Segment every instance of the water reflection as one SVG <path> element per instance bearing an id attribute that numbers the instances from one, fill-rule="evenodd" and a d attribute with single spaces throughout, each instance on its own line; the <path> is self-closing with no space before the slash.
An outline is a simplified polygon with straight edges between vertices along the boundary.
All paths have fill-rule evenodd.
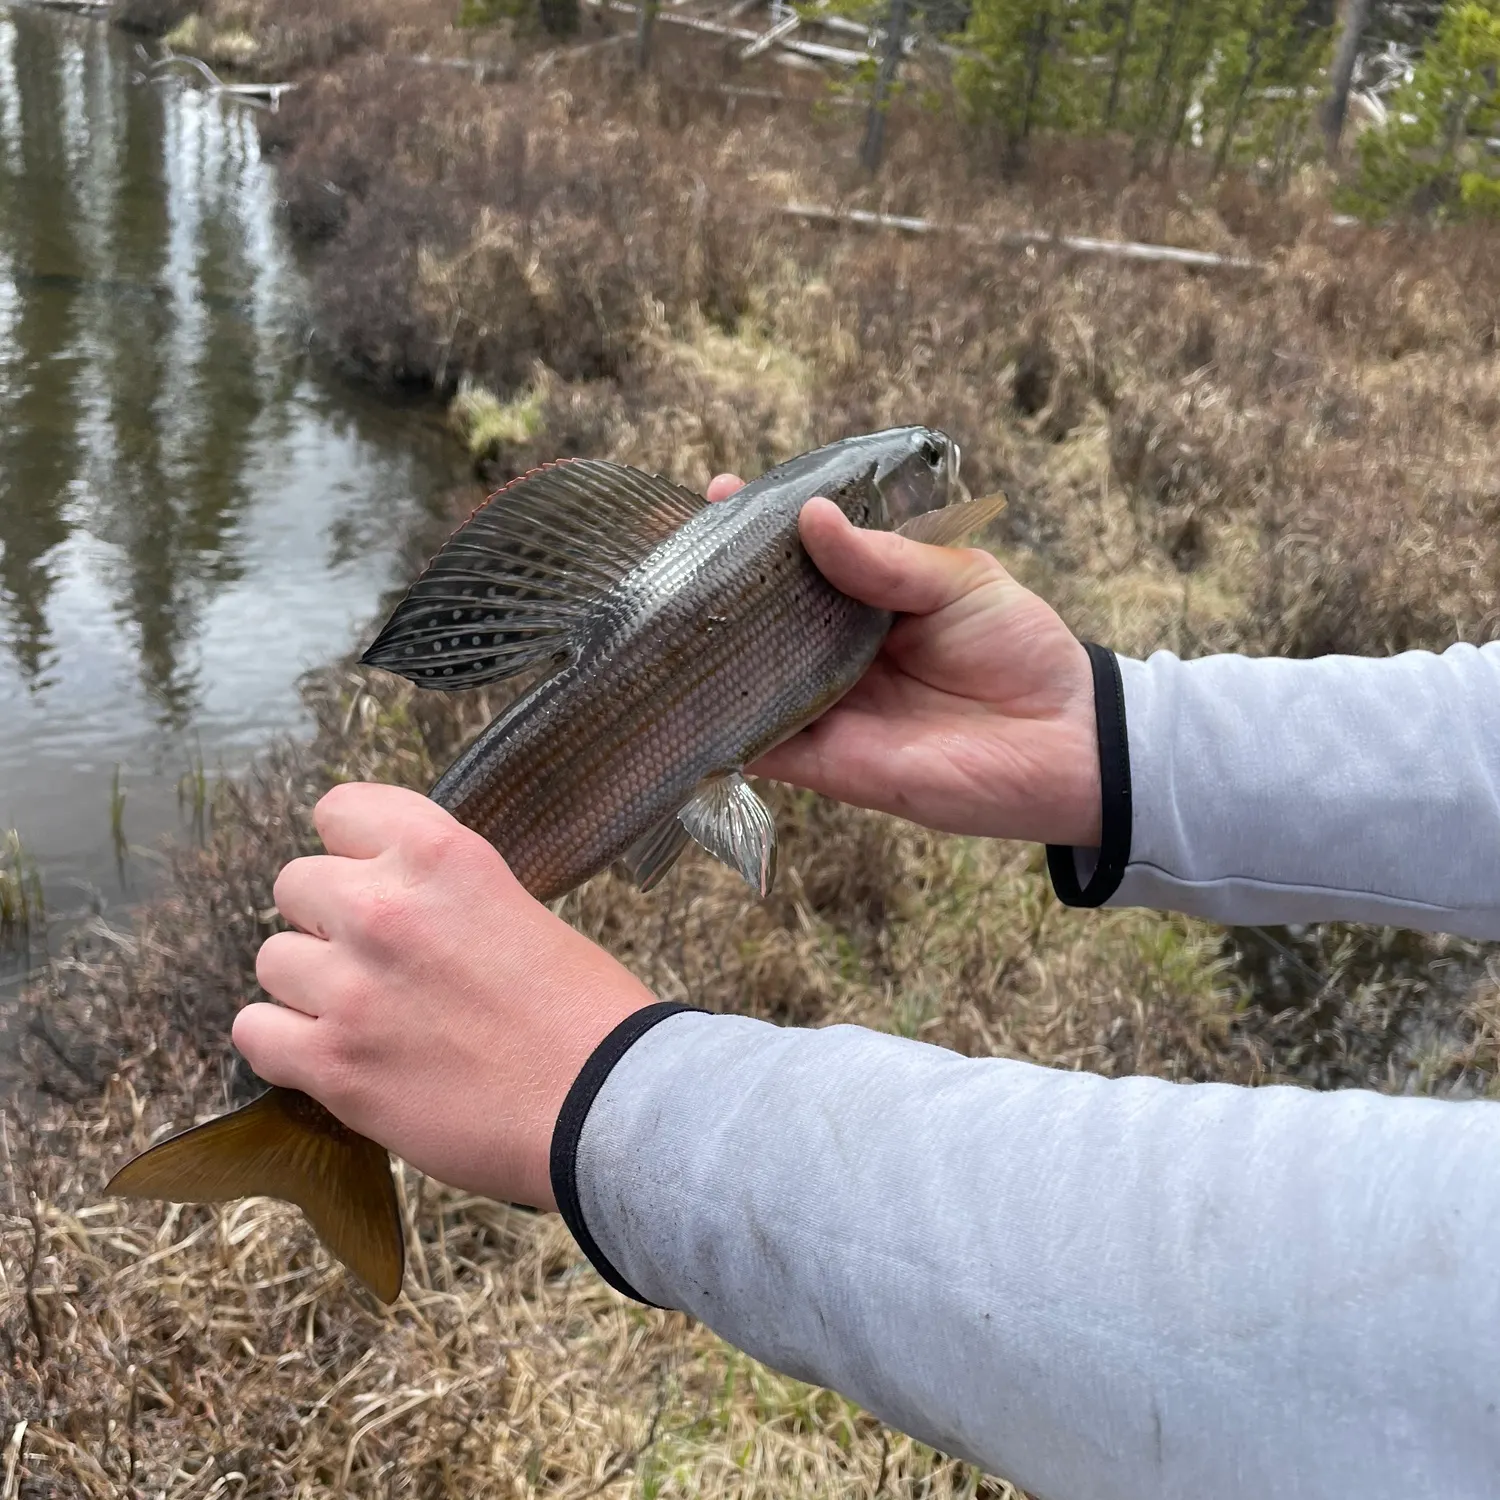
<path id="1" fill-rule="evenodd" d="M 318 384 L 300 354 L 297 323 L 298 276 L 275 224 L 275 178 L 261 159 L 250 112 L 183 85 L 144 82 L 127 41 L 102 23 L 0 8 L 0 828 L 16 823 L 48 870 L 109 887 L 108 777 L 124 761 L 137 842 L 165 827 L 188 732 L 209 759 L 243 760 L 271 731 L 297 719 L 296 674 L 336 653 L 374 607 L 399 533 L 435 491 L 445 459 L 426 423 Z"/>

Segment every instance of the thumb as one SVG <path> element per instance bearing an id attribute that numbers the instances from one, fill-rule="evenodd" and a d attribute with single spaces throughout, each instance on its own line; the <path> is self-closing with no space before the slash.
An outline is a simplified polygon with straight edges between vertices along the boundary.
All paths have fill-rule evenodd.
<path id="1" fill-rule="evenodd" d="M 856 528 L 832 501 L 816 497 L 802 508 L 799 519 L 800 538 L 816 566 L 835 588 L 866 604 L 899 613 L 930 614 L 959 599 L 981 584 L 1006 577 L 996 558 L 981 550 L 934 546 L 917 542 L 894 532 Z"/>

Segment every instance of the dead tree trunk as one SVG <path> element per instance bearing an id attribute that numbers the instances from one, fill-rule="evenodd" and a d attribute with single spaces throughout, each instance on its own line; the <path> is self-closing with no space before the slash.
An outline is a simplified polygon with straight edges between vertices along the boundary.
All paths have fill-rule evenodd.
<path id="1" fill-rule="evenodd" d="M 655 22 L 659 6 L 659 0 L 640 0 L 638 15 L 635 54 L 635 62 L 637 69 L 644 72 L 649 68 L 650 64 Z"/>
<path id="2" fill-rule="evenodd" d="M 1330 73 L 1330 91 L 1320 112 L 1327 159 L 1331 162 L 1336 161 L 1346 116 L 1354 69 L 1373 8 L 1373 0 L 1346 0 L 1343 10 L 1343 23 Z"/>
<path id="3" fill-rule="evenodd" d="M 1106 130 L 1113 129 L 1118 112 L 1125 68 L 1134 36 L 1137 0 L 1128 0 L 1121 24 L 1121 32 L 1112 68 L 1110 88 L 1105 111 L 1104 124 Z"/>
<path id="4" fill-rule="evenodd" d="M 874 87 L 861 152 L 861 162 L 867 172 L 874 173 L 879 168 L 884 152 L 886 120 L 903 53 L 907 28 L 908 0 L 891 0 L 884 51 Z"/>
<path id="5" fill-rule="evenodd" d="M 538 0 L 540 22 L 543 29 L 550 37 L 566 37 L 576 35 L 580 28 L 581 20 L 579 0 Z"/>

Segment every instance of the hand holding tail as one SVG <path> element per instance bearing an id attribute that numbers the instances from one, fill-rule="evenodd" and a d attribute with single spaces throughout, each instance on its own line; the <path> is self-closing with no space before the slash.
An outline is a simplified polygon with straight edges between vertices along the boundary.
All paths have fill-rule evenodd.
<path id="1" fill-rule="evenodd" d="M 260 1076 L 318 1099 L 343 1123 L 445 1182 L 505 1200 L 553 1207 L 547 1160 L 551 1134 L 562 1100 L 592 1049 L 619 1021 L 654 998 L 627 970 L 525 893 L 491 845 L 420 794 L 388 786 L 349 783 L 331 790 L 314 813 L 329 854 L 292 861 L 274 887 L 277 907 L 298 930 L 271 936 L 260 950 L 256 975 L 280 1005 L 250 1004 L 236 1019 L 233 1039 Z"/>

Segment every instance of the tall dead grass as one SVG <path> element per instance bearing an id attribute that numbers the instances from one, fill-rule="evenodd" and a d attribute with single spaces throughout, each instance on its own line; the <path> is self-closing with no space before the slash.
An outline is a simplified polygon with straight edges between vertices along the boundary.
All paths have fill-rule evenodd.
<path id="1" fill-rule="evenodd" d="M 469 391 L 463 411 L 490 413 L 478 461 L 488 483 L 562 452 L 615 457 L 700 485 L 719 469 L 752 472 L 802 446 L 894 421 L 933 421 L 955 433 L 975 487 L 1005 486 L 1013 501 L 997 548 L 1084 633 L 1129 650 L 1381 651 L 1499 635 L 1500 248 L 1477 234 L 1381 232 L 1332 224 L 1315 182 L 1268 200 L 1248 184 L 1132 181 L 1109 146 L 1048 148 L 1008 182 L 950 119 L 905 114 L 880 185 L 851 176 L 849 122 L 792 104 L 765 110 L 717 94 L 719 59 L 675 50 L 646 85 L 505 32 L 457 35 L 425 0 L 305 14 L 287 0 L 212 0 L 203 22 L 245 31 L 307 84 L 267 120 L 293 225 L 309 249 L 324 347 L 372 380 Z M 28 999 L 27 1101 L 6 1116 L 0 1264 L 4 1495 L 318 1496 L 1011 1494 L 1007 1488 L 888 1432 L 844 1401 L 754 1366 L 681 1317 L 628 1306 L 599 1284 L 556 1222 L 405 1179 L 413 1271 L 407 1296 L 389 1313 L 368 1304 L 279 1206 L 155 1210 L 98 1199 L 108 1169 L 159 1128 L 216 1110 L 254 1084 L 227 1060 L 228 1023 L 248 991 L 279 865 L 314 846 L 307 813 L 324 786 L 356 775 L 424 787 L 499 700 L 441 698 L 339 666 L 309 680 L 317 737 L 270 752 L 252 777 L 221 790 L 207 847 L 177 851 L 161 897 L 129 933 L 96 928 Z M 847 1019 L 955 1047 L 1107 1072 L 1476 1095 L 1496 1089 L 1500 961 L 1480 945 L 1349 928 L 1237 933 L 1151 912 L 1072 913 L 1053 900 L 1037 850 L 956 839 L 774 788 L 785 858 L 777 895 L 761 905 L 717 864 L 692 856 L 649 898 L 605 876 L 566 899 L 567 918 L 617 953 L 661 995 L 803 1025 Z M 774 212 L 789 197 L 838 199 L 998 226 L 1018 222 L 1246 252 L 1271 261 L 1268 275 L 1213 279 L 1160 268 L 797 228 Z M 497 84 L 399 59 L 438 48 L 483 57 Z"/>

